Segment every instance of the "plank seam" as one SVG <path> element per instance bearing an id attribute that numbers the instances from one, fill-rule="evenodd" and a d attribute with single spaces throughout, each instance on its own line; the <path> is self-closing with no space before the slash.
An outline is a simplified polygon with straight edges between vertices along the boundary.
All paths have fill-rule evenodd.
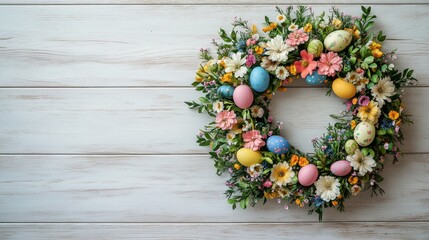
<path id="1" fill-rule="evenodd" d="M 303 4 L 299 4 L 295 3 L 291 4 L 284 4 L 276 2 L 266 3 L 242 2 L 244 3 L 148 3 L 150 4 L 142 3 L 103 3 L 99 4 L 95 3 L 0 3 L 0 6 L 247 6 L 251 5 L 256 6 L 268 6 L 272 5 L 285 6 L 290 5 L 294 6 L 303 5 L 309 5 L 332 6 L 359 6 L 363 5 L 380 6 L 386 5 L 387 6 L 399 6 L 422 5 L 429 5 L 429 3 L 420 3 L 416 2 L 412 3 L 375 3 L 364 3 L 360 4 L 356 3 L 349 3 L 345 2 L 339 3 L 320 3 L 310 2 Z"/>

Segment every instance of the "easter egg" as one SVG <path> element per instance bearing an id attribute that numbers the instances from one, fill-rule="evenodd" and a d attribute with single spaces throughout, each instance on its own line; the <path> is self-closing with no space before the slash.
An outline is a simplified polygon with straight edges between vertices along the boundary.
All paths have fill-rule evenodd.
<path id="1" fill-rule="evenodd" d="M 332 84 L 332 89 L 335 95 L 336 95 L 341 98 L 345 99 L 349 99 L 356 95 L 356 91 L 357 91 L 355 86 L 352 83 L 348 82 L 341 78 L 338 78 L 334 80 Z"/>
<path id="2" fill-rule="evenodd" d="M 343 50 L 351 43 L 352 39 L 352 35 L 350 32 L 343 30 L 338 30 L 331 32 L 324 40 L 324 45 L 327 50 L 335 52 L 339 52 Z"/>
<path id="3" fill-rule="evenodd" d="M 345 144 L 345 150 L 348 155 L 353 155 L 355 152 L 359 147 L 356 141 L 352 139 L 348 140 Z"/>
<path id="4" fill-rule="evenodd" d="M 267 139 L 267 147 L 270 152 L 277 154 L 283 154 L 287 152 L 289 150 L 290 146 L 288 142 L 285 138 L 282 137 L 277 135 L 273 135 Z"/>
<path id="5" fill-rule="evenodd" d="M 250 78 L 250 84 L 253 89 L 257 92 L 263 92 L 268 88 L 270 79 L 269 76 L 269 74 L 264 68 L 260 67 L 256 67 L 251 71 Z"/>
<path id="6" fill-rule="evenodd" d="M 250 87 L 246 85 L 241 85 L 237 87 L 236 87 L 233 94 L 233 98 L 235 105 L 236 105 L 240 108 L 244 109 L 248 108 L 252 105 L 253 101 L 254 98 L 253 93 Z"/>
<path id="7" fill-rule="evenodd" d="M 315 85 L 323 83 L 325 81 L 326 77 L 325 75 L 321 75 L 316 71 L 312 71 L 314 72 L 310 75 L 307 75 L 306 78 L 306 83 L 310 85 Z"/>
<path id="8" fill-rule="evenodd" d="M 323 51 L 323 44 L 320 40 L 316 39 L 314 39 L 310 41 L 307 48 L 307 52 L 312 54 L 315 57 L 319 57 Z"/>
<path id="9" fill-rule="evenodd" d="M 317 180 L 318 176 L 318 170 L 316 166 L 312 164 L 309 164 L 301 168 L 298 174 L 298 180 L 301 185 L 305 186 L 309 186 L 311 185 Z"/>
<path id="10" fill-rule="evenodd" d="M 345 176 L 349 174 L 351 172 L 352 168 L 349 161 L 343 160 L 342 160 L 334 162 L 331 166 L 330 169 L 333 174 L 337 176 Z"/>
<path id="11" fill-rule="evenodd" d="M 254 151 L 250 149 L 246 148 L 242 148 L 238 150 L 236 154 L 237 160 L 244 166 L 248 167 L 254 164 L 257 164 L 262 162 L 262 158 L 261 160 L 262 154 L 258 151 Z"/>
<path id="12" fill-rule="evenodd" d="M 234 87 L 233 87 L 229 85 L 223 85 L 218 88 L 218 93 L 221 97 L 231 99 L 233 97 Z"/>
<path id="13" fill-rule="evenodd" d="M 356 127 L 354 131 L 354 138 L 357 143 L 358 144 L 363 147 L 370 145 L 374 139 L 375 135 L 375 127 L 373 124 L 366 122 L 360 122 Z"/>

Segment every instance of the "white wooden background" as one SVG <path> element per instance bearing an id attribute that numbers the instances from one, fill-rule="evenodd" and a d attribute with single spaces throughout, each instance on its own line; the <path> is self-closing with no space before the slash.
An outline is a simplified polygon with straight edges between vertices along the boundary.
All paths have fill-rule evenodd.
<path id="1" fill-rule="evenodd" d="M 334 4 L 347 13 L 359 14 L 362 1 L 373 5 L 373 11 L 379 18 L 376 26 L 389 35 L 385 48 L 397 48 L 400 56 L 397 67 L 413 67 L 421 85 L 406 89 L 405 105 L 414 118 L 415 125 L 406 129 L 406 144 L 403 148 L 404 156 L 399 165 L 386 164 L 384 188 L 386 195 L 371 199 L 368 192 L 361 194 L 347 203 L 347 213 L 340 214 L 332 210 L 326 211 L 323 223 L 317 223 L 317 215 L 307 216 L 306 210 L 293 207 L 287 211 L 274 202 L 253 209 L 232 211 L 223 196 L 225 178 L 217 177 L 205 149 L 197 147 L 194 134 L 210 119 L 187 108 L 182 102 L 199 97 L 190 86 L 199 63 L 198 48 L 208 46 L 220 27 L 228 29 L 234 16 L 238 15 L 260 25 L 264 15 L 275 17 L 274 6 L 285 4 L 284 0 L 222 0 L 217 3 L 207 0 L 147 0 L 0 0 L 0 239 L 109 239 L 130 238 L 191 239 L 288 237 L 292 239 L 336 239 L 429 239 L 429 190 L 428 185 L 429 159 L 429 111 L 429 47 L 429 2 L 425 0 L 364 0 L 306 0 L 289 2 L 310 4 L 318 13 Z M 284 133 L 290 142 L 304 150 L 311 151 L 310 139 L 320 135 L 330 119 L 328 115 L 345 108 L 337 98 L 324 96 L 325 90 L 296 83 L 287 93 L 276 96 L 273 110 L 278 120 L 284 120 L 286 129 Z"/>

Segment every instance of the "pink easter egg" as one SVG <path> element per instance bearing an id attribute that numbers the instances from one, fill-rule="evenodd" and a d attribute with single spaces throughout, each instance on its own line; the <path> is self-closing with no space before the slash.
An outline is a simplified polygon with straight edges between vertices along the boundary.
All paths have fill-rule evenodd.
<path id="1" fill-rule="evenodd" d="M 340 160 L 340 161 L 335 162 L 331 165 L 330 169 L 333 174 L 337 176 L 345 176 L 349 174 L 351 172 L 352 168 L 349 161 L 344 160 Z"/>
<path id="2" fill-rule="evenodd" d="M 316 166 L 312 164 L 309 164 L 301 168 L 298 174 L 298 179 L 300 184 L 304 186 L 309 186 L 311 185 L 317 180 L 318 176 L 318 170 Z"/>
<path id="3" fill-rule="evenodd" d="M 236 87 L 233 94 L 233 98 L 234 102 L 239 108 L 244 109 L 248 108 L 252 105 L 254 98 L 253 93 L 250 87 L 246 85 L 241 85 L 237 87 Z"/>

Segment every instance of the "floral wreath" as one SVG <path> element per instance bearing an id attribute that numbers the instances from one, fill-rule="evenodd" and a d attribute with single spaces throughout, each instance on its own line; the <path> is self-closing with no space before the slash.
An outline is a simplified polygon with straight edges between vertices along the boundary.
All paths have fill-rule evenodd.
<path id="1" fill-rule="evenodd" d="M 290 204 L 310 207 L 309 213 L 317 212 L 321 221 L 324 208 L 333 207 L 343 212 L 345 200 L 365 189 L 372 189 L 372 196 L 385 193 L 379 184 L 383 179 L 381 175 L 387 154 L 393 155 L 393 163 L 397 162 L 400 152 L 398 145 L 404 138 L 400 124 L 412 123 L 402 105 L 402 87 L 416 84 L 417 80 L 412 76 L 413 70 L 398 71 L 391 62 L 396 58 L 395 51 L 383 52 L 381 43 L 387 38 L 381 31 L 376 34 L 370 32 L 376 16 L 371 14 L 371 7 L 362 7 L 362 17 L 353 17 L 332 8 L 328 14 L 315 15 L 311 8 L 299 5 L 295 10 L 290 6 L 284 10 L 277 7 L 278 16 L 274 22 L 265 16 L 264 34 L 259 34 L 257 27 L 240 18 L 235 20 L 230 35 L 220 28 L 221 42 L 212 41 L 217 50 L 217 57 L 213 58 L 207 49 L 201 49 L 200 55 L 203 61 L 197 72 L 193 86 L 205 95 L 198 101 L 185 102 L 189 107 L 216 118 L 201 130 L 196 139 L 200 146 L 210 146 L 210 154 L 219 175 L 227 171 L 231 177 L 225 182 L 228 189 L 225 193 L 234 210 L 238 204 L 242 209 L 260 202 L 266 203 L 267 199 L 277 199 L 278 203 L 285 202 L 284 208 L 288 209 Z M 293 81 L 304 81 L 310 85 L 322 84 L 329 89 L 327 96 L 332 92 L 340 98 L 345 99 L 346 110 L 339 115 L 330 115 L 336 119 L 336 124 L 327 126 L 327 131 L 322 137 L 313 139 L 314 153 L 304 153 L 293 147 L 280 133 L 282 122 L 274 123 L 273 118 L 269 113 L 270 102 L 276 91 L 285 92 L 285 86 Z"/>

